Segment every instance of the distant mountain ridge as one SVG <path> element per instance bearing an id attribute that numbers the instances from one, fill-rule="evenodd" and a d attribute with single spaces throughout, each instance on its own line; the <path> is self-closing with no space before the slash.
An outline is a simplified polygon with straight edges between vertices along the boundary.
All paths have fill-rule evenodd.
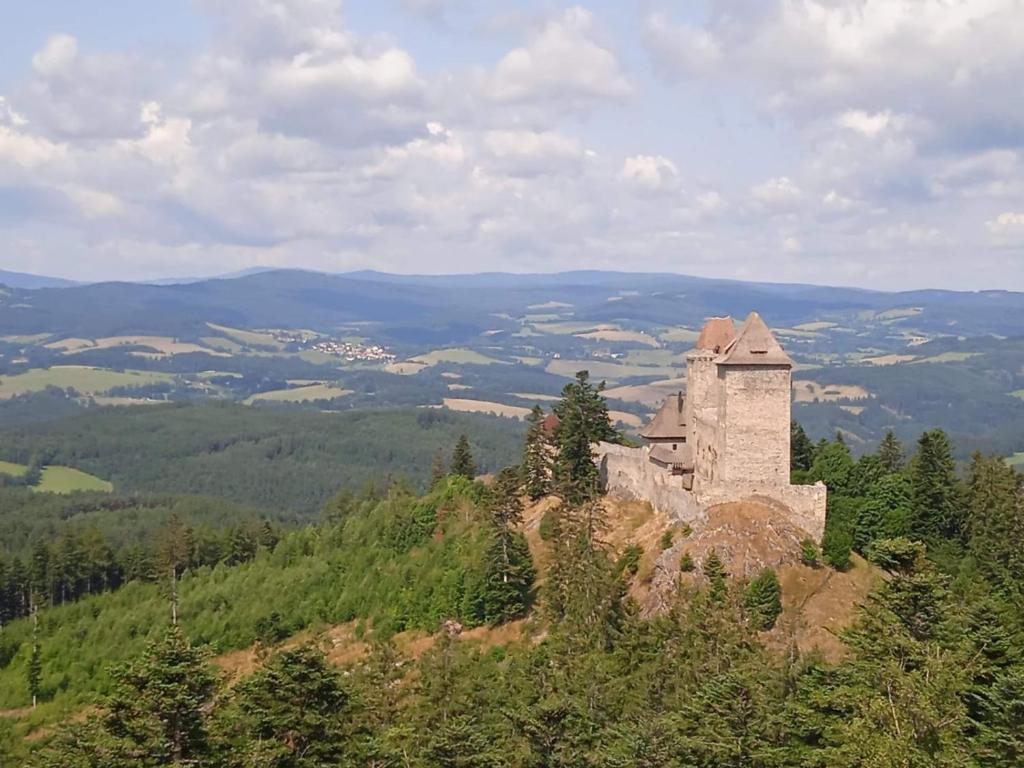
<path id="1" fill-rule="evenodd" d="M 394 339 L 433 334 L 446 343 L 475 336 L 485 330 L 519 328 L 507 319 L 525 315 L 553 302 L 570 307 L 573 320 L 598 323 L 626 320 L 639 325 L 695 326 L 711 315 L 743 316 L 756 308 L 775 325 L 789 327 L 809 321 L 854 319 L 859 312 L 911 312 L 915 327 L 953 335 L 1021 335 L 1019 318 L 1024 311 L 1024 294 L 1005 291 L 963 292 L 928 290 L 891 293 L 864 289 L 791 284 L 752 283 L 669 274 L 582 271 L 550 274 L 489 273 L 461 275 L 411 276 L 369 272 L 330 274 L 284 268 L 232 277 L 166 284 L 115 282 L 14 289 L 13 295 L 0 302 L 0 324 L 11 333 L 72 333 L 94 337 L 130 333 L 151 333 L 188 336 L 203 332 L 206 321 L 242 328 L 307 328 L 330 330 L 355 323 L 371 323 L 389 331 Z"/>
<path id="2" fill-rule="evenodd" d="M 0 269 L 0 285 L 29 290 L 45 288 L 60 288 L 81 285 L 81 283 L 67 279 L 5 270 Z"/>

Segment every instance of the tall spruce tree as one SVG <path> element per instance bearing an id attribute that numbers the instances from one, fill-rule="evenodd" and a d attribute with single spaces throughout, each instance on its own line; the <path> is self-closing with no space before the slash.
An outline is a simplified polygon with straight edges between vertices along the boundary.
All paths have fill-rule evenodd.
<path id="1" fill-rule="evenodd" d="M 545 417 L 543 409 L 537 404 L 527 418 L 528 428 L 525 440 L 521 466 L 522 482 L 525 493 L 534 501 L 550 493 L 552 472 L 551 459 L 551 448 L 543 424 Z"/>
<path id="2" fill-rule="evenodd" d="M 519 616 L 526 610 L 534 576 L 533 565 L 525 539 L 518 529 L 523 522 L 523 506 L 519 494 L 519 474 L 515 469 L 506 468 L 499 473 L 489 495 L 489 509 L 492 526 L 493 541 L 487 553 L 484 594 L 484 620 L 493 623 L 502 622 Z"/>
<path id="3" fill-rule="evenodd" d="M 588 371 L 579 371 L 574 381 L 564 387 L 561 400 L 555 405 L 554 412 L 559 418 L 559 424 L 556 430 L 556 440 L 558 452 L 556 463 L 556 476 L 559 494 L 571 504 L 579 504 L 598 495 L 599 489 L 599 471 L 594 461 L 593 444 L 601 441 L 620 442 L 621 437 L 611 424 L 606 401 L 603 396 L 604 382 L 596 386 L 590 383 Z"/>
<path id="4" fill-rule="evenodd" d="M 892 430 L 888 430 L 879 446 L 878 456 L 884 469 L 887 473 L 895 473 L 899 472 L 903 469 L 905 462 L 905 456 L 903 446 L 897 438 Z"/>
<path id="5" fill-rule="evenodd" d="M 912 487 L 912 508 L 911 531 L 913 535 L 932 542 L 942 539 L 959 539 L 963 531 L 963 503 L 959 480 L 956 475 L 952 449 L 947 435 L 942 429 L 936 429 L 923 433 L 918 443 L 918 451 L 913 460 L 911 473 Z"/>
<path id="6" fill-rule="evenodd" d="M 973 456 L 969 474 L 966 525 L 969 549 L 982 572 L 1000 589 L 1024 590 L 1024 493 L 1022 489 L 1022 476 L 998 456 L 986 457 L 977 453 Z"/>
<path id="7" fill-rule="evenodd" d="M 477 469 L 470 447 L 469 442 L 465 434 L 459 436 L 453 451 L 450 466 L 450 474 L 454 476 L 463 477 L 467 479 L 472 480 L 476 477 Z"/>
<path id="8" fill-rule="evenodd" d="M 815 448 L 802 426 L 797 421 L 791 421 L 791 470 L 804 471 L 810 470 L 815 456 Z"/>
<path id="9" fill-rule="evenodd" d="M 56 744 L 49 765 L 75 765 L 133 767 L 207 765 L 211 757 L 207 718 L 218 680 L 207 663 L 207 654 L 191 645 L 178 626 L 171 625 L 161 638 L 150 644 L 139 660 L 114 669 L 111 673 L 114 688 L 104 704 L 104 710 L 78 738 Z"/>
<path id="10" fill-rule="evenodd" d="M 341 685 L 339 673 L 329 664 L 321 651 L 310 644 L 279 652 L 259 671 L 236 688 L 235 695 L 239 712 L 238 725 L 243 736 L 235 750 L 242 758 L 235 763 L 241 768 L 261 768 L 268 765 L 277 768 L 317 768 L 321 766 L 338 765 L 345 752 L 347 737 L 344 718 L 348 697 Z"/>

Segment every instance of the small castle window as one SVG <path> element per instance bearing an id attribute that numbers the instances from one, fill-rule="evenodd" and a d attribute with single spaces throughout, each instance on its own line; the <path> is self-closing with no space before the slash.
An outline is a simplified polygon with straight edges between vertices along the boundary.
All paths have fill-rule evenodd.
<path id="1" fill-rule="evenodd" d="M 673 450 L 677 450 L 678 449 L 678 445 L 675 443 L 673 443 L 673 447 L 672 445 Z"/>

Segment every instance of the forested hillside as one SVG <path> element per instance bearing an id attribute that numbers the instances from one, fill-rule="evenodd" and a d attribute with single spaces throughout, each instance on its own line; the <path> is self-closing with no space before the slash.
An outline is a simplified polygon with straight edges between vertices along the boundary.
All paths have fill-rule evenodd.
<path id="1" fill-rule="evenodd" d="M 15 426 L 0 431 L 0 459 L 26 464 L 60 464 L 78 468 L 113 482 L 116 491 L 123 493 L 185 493 L 219 497 L 273 511 L 276 516 L 292 512 L 314 517 L 329 497 L 341 489 L 361 489 L 370 484 L 385 489 L 393 478 L 407 478 L 416 488 L 424 489 L 435 455 L 450 451 L 460 433 L 471 434 L 481 472 L 490 472 L 514 462 L 523 426 L 514 420 L 429 409 L 336 413 L 252 408 L 227 402 L 96 409 L 43 423 Z"/>
<path id="2" fill-rule="evenodd" d="M 961 473 L 946 433 L 929 430 L 908 450 L 893 435 L 856 461 L 843 440 L 813 442 L 794 424 L 793 480 L 827 482 L 830 499 L 823 552 L 805 541 L 800 557 L 812 569 L 846 569 L 853 551 L 864 554 L 883 576 L 842 635 L 845 651 L 833 662 L 796 642 L 799 617 L 780 615 L 784 587 L 771 569 L 750 578 L 729 577 L 731 552 L 711 550 L 697 560 L 684 553 L 666 610 L 644 617 L 629 597 L 645 547 L 664 549 L 672 540 L 611 546 L 604 535 L 618 525 L 601 499 L 588 447 L 593 438 L 617 439 L 599 390 L 581 376 L 554 407 L 562 420 L 552 436 L 532 416 L 520 470 L 502 471 L 489 485 L 476 480 L 471 440 L 461 440 L 432 471 L 431 490 L 421 495 L 402 485 L 331 499 L 320 523 L 256 541 L 245 559 L 224 550 L 217 562 L 198 560 L 198 537 L 176 521 L 157 532 L 152 575 L 61 605 L 35 561 L 20 566 L 25 577 L 0 591 L 28 601 L 35 613 L 3 628 L 0 662 L 0 744 L 15 760 L 42 766 L 345 766 L 823 766 L 1019 766 L 1024 755 L 1024 594 L 1024 499 L 1021 476 L 999 459 L 979 456 Z M 530 550 L 523 535 L 524 505 L 533 496 L 545 511 L 537 529 L 545 554 Z"/>

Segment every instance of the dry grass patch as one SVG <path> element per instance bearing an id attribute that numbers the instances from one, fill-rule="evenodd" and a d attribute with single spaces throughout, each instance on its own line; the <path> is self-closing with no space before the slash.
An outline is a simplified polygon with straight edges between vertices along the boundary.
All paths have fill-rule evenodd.
<path id="1" fill-rule="evenodd" d="M 877 366 L 884 366 L 893 365 L 915 361 L 916 355 L 898 354 L 894 353 L 875 357 L 862 358 L 861 362 L 868 363 Z"/>
<path id="2" fill-rule="evenodd" d="M 597 330 L 588 332 L 575 334 L 578 338 L 590 340 L 599 340 L 612 342 L 629 343 L 639 343 L 650 347 L 657 348 L 661 346 L 658 340 L 651 336 L 645 333 L 637 331 L 617 330 Z"/>
<path id="3" fill-rule="evenodd" d="M 822 384 L 809 380 L 800 380 L 793 383 L 794 398 L 795 402 L 832 402 L 844 400 L 858 400 L 870 397 L 870 392 L 861 386 L 855 385 Z"/>
<path id="4" fill-rule="evenodd" d="M 524 418 L 530 414 L 531 409 L 520 406 L 508 405 L 491 401 L 457 398 L 443 398 L 443 407 L 454 411 L 476 413 L 484 413 L 511 418 Z"/>
<path id="5" fill-rule="evenodd" d="M 303 402 L 319 400 L 327 400 L 351 394 L 352 390 L 330 384 L 316 383 L 303 386 L 286 389 L 263 392 L 255 394 L 245 400 L 245 404 L 251 404 L 258 401 L 279 402 Z"/>

